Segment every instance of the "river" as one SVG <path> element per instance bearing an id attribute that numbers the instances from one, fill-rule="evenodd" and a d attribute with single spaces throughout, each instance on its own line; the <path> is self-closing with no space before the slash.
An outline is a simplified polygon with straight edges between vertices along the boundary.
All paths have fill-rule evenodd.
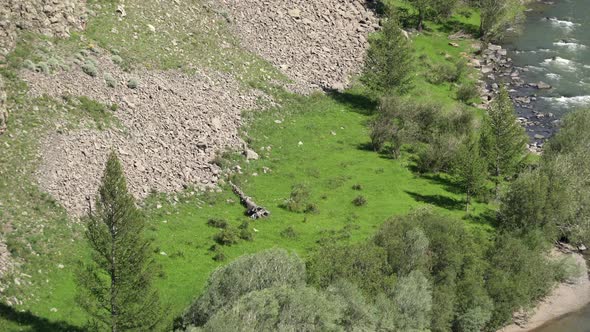
<path id="1" fill-rule="evenodd" d="M 590 0 L 555 0 L 554 2 L 536 3 L 530 7 L 520 34 L 509 37 L 503 46 L 508 49 L 508 55 L 513 61 L 514 66 L 523 69 L 521 76 L 525 82 L 545 82 L 553 87 L 548 90 L 539 90 L 523 87 L 516 94 L 537 97 L 532 106 L 538 112 L 554 114 L 557 119 L 575 109 L 590 107 Z M 560 318 L 534 330 L 536 332 L 590 332 L 590 304 L 583 309 Z M 544 128 L 536 128 L 534 133 L 549 137 L 554 129 L 547 121 Z"/>
<path id="2" fill-rule="evenodd" d="M 532 105 L 535 111 L 545 114 L 551 114 L 556 116 L 545 122 L 543 126 L 529 130 L 544 136 L 549 136 L 553 133 L 555 121 L 571 110 L 579 108 L 590 107 L 590 0 L 556 0 L 552 2 L 535 2 L 528 11 L 526 19 L 519 34 L 508 37 L 503 46 L 508 49 L 508 55 L 513 61 L 515 67 L 521 69 L 521 76 L 525 82 L 545 82 L 553 87 L 547 90 L 540 90 L 524 87 L 518 89 L 517 95 L 536 97 Z M 527 114 L 526 110 L 520 110 L 520 114 Z"/>

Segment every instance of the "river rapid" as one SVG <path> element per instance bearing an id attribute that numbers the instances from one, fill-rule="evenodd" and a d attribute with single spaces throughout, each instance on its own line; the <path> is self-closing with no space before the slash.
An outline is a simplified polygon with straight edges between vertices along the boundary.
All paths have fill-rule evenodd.
<path id="1" fill-rule="evenodd" d="M 557 119 L 578 108 L 590 108 L 590 0 L 556 0 L 552 2 L 539 2 L 532 5 L 527 13 L 527 17 L 519 34 L 510 35 L 502 46 L 506 48 L 515 68 L 521 69 L 521 78 L 526 82 L 544 82 L 551 85 L 551 89 L 537 89 L 525 86 L 516 89 L 514 95 L 525 96 L 534 96 L 535 101 L 531 105 L 535 111 L 546 114 L 551 113 Z M 532 331 L 539 332 L 590 332 L 590 304 L 581 310 L 552 321 Z M 533 134 L 550 136 L 556 128 L 548 122 L 542 128 L 535 128 Z"/>
<path id="2" fill-rule="evenodd" d="M 503 46 L 508 50 L 508 55 L 512 60 L 513 66 L 520 70 L 520 77 L 526 82 L 534 83 L 543 82 L 550 85 L 552 89 L 537 89 L 526 84 L 516 89 L 515 95 L 533 97 L 534 102 L 529 107 L 538 113 L 555 115 L 540 128 L 533 128 L 531 136 L 535 134 L 547 137 L 551 135 L 556 127 L 556 120 L 575 109 L 590 107 L 590 0 L 556 0 L 555 1 L 537 2 L 530 6 L 527 12 L 527 17 L 518 34 L 509 35 Z M 526 114 L 526 110 L 520 109 L 519 114 Z"/>

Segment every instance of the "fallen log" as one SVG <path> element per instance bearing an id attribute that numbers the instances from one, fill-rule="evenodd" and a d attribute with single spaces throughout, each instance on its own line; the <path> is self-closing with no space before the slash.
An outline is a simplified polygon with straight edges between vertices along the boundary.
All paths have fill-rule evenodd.
<path id="1" fill-rule="evenodd" d="M 259 219 L 264 217 L 268 217 L 270 215 L 270 211 L 267 210 L 263 207 L 259 206 L 253 201 L 251 197 L 245 195 L 241 189 L 230 181 L 229 183 L 232 188 L 232 191 L 239 197 L 242 204 L 247 208 L 246 215 L 253 219 Z"/>

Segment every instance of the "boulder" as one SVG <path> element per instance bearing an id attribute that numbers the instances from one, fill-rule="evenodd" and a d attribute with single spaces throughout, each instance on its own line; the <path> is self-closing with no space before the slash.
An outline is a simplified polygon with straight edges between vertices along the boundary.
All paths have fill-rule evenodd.
<path id="1" fill-rule="evenodd" d="M 536 84 L 537 89 L 551 89 L 552 87 L 552 86 L 542 81 L 540 81 L 540 82 Z"/>

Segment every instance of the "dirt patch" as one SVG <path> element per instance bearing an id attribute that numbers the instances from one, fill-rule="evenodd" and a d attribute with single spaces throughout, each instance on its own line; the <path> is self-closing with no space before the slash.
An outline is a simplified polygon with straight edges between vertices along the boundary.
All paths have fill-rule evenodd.
<path id="1" fill-rule="evenodd" d="M 265 58 L 295 81 L 292 90 L 305 93 L 325 87 L 339 89 L 349 84 L 351 76 L 359 72 L 362 66 L 367 45 L 367 34 L 379 28 L 373 11 L 367 8 L 367 1 L 357 0 L 297 0 L 293 1 L 275 0 L 262 1 L 258 0 L 223 0 L 222 4 L 229 10 L 228 18 L 234 27 L 234 32 L 241 39 L 243 47 Z"/>
<path id="2" fill-rule="evenodd" d="M 255 108 L 258 98 L 267 98 L 260 92 L 242 90 L 237 82 L 228 75 L 202 71 L 195 74 L 187 74 L 177 71 L 144 71 L 129 73 L 123 71 L 104 55 L 97 55 L 96 59 L 98 71 L 96 77 L 91 77 L 78 68 L 70 71 L 61 71 L 53 75 L 24 71 L 21 76 L 27 81 L 32 96 L 48 95 L 55 98 L 66 96 L 84 96 L 108 104 L 117 104 L 120 108 L 113 114 L 121 122 L 122 128 L 111 128 L 101 131 L 94 129 L 83 129 L 70 132 L 52 133 L 41 142 L 42 163 L 37 174 L 39 185 L 54 197 L 71 213 L 79 215 L 85 211 L 87 206 L 86 197 L 94 197 L 100 180 L 107 154 L 112 149 L 116 150 L 121 158 L 127 175 L 130 189 L 137 198 L 143 198 L 153 190 L 161 192 L 171 192 L 180 190 L 189 185 L 212 187 L 217 183 L 219 168 L 210 163 L 217 151 L 232 147 L 241 147 L 244 143 L 237 134 L 241 123 L 240 111 Z M 105 73 L 109 73 L 117 84 L 115 88 L 108 87 L 103 77 Z M 127 87 L 128 80 L 137 77 L 140 85 L 135 90 Z"/>

